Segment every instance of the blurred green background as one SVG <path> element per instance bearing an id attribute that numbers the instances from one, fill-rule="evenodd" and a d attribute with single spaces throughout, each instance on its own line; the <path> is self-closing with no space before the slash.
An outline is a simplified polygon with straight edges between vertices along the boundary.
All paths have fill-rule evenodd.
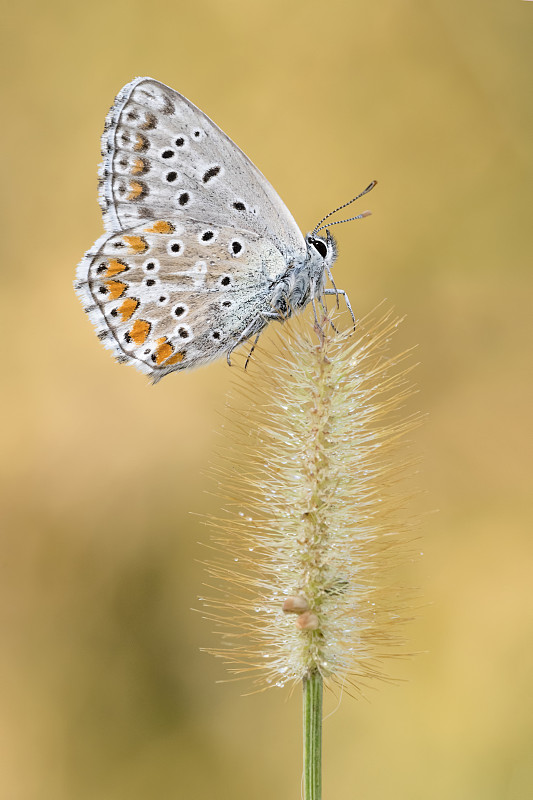
<path id="1" fill-rule="evenodd" d="M 406 568 L 406 580 L 421 587 L 426 606 L 411 627 L 411 647 L 421 655 L 390 667 L 401 682 L 368 694 L 370 702 L 346 700 L 325 725 L 325 796 L 334 799 L 520 800 L 533 795 L 533 625 L 531 512 L 531 260 L 533 3 L 510 0 L 270 2 L 51 2 L 16 3 L 3 8 L 4 120 L 3 311 L 6 334 L 2 420 L 2 542 L 0 564 L 0 800 L 134 800 L 148 798 L 298 798 L 300 794 L 300 698 L 281 690 L 243 698 L 239 684 L 215 682 L 225 676 L 221 664 L 198 650 L 215 642 L 210 625 L 190 610 L 202 590 L 201 547 L 209 535 L 192 512 L 218 511 L 204 474 L 213 456 L 231 370 L 222 361 L 192 373 L 173 375 L 154 388 L 135 370 L 118 366 L 99 344 L 72 290 L 75 264 L 103 230 L 96 200 L 96 170 L 104 117 L 120 87 L 137 75 L 150 75 L 180 91 L 212 117 L 249 155 L 280 193 L 304 231 L 375 178 L 380 184 L 364 202 L 374 216 L 336 229 L 341 252 L 334 273 L 360 315 L 384 299 L 406 318 L 395 344 L 396 350 L 418 343 L 420 393 L 412 405 L 430 413 L 415 442 L 423 458 L 419 511 L 439 510 L 424 520 L 423 558 Z"/>

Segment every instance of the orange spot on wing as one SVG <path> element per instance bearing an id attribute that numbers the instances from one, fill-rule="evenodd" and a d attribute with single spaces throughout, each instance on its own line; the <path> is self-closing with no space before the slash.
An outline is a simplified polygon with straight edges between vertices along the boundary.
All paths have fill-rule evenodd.
<path id="1" fill-rule="evenodd" d="M 146 163 L 143 159 L 139 158 L 135 158 L 133 162 L 132 169 L 132 173 L 135 175 L 142 174 L 146 169 Z"/>
<path id="2" fill-rule="evenodd" d="M 134 146 L 134 151 L 143 151 L 148 149 L 148 140 L 141 134 L 136 134 L 136 140 Z"/>
<path id="3" fill-rule="evenodd" d="M 174 365 L 183 361 L 184 357 L 185 357 L 185 353 L 181 352 L 179 352 L 167 360 L 166 365 Z"/>
<path id="4" fill-rule="evenodd" d="M 144 187 L 141 183 L 133 180 L 130 184 L 130 191 L 128 197 L 129 200 L 134 200 L 138 199 L 143 196 L 144 191 Z"/>
<path id="5" fill-rule="evenodd" d="M 145 341 L 150 331 L 151 327 L 150 323 L 146 321 L 142 320 L 136 320 L 133 325 L 130 331 L 129 330 L 129 335 L 134 342 L 139 345 L 142 345 Z"/>
<path id="6" fill-rule="evenodd" d="M 145 252 L 148 248 L 148 244 L 142 237 L 138 236 L 123 236 L 123 238 L 126 243 L 134 253 L 141 253 Z"/>
<path id="7" fill-rule="evenodd" d="M 105 283 L 109 291 L 110 297 L 111 300 L 115 300 L 121 297 L 128 285 L 122 282 L 110 280 Z"/>
<path id="8" fill-rule="evenodd" d="M 167 341 L 165 337 L 163 337 L 157 340 L 158 346 L 155 351 L 156 360 L 156 364 L 159 365 L 167 359 L 172 355 L 174 349 L 171 344 Z"/>
<path id="9" fill-rule="evenodd" d="M 147 112 L 145 116 L 145 120 L 140 126 L 141 129 L 147 130 L 155 128 L 157 125 L 157 120 L 154 114 Z"/>
<path id="10" fill-rule="evenodd" d="M 145 229 L 145 232 L 150 233 L 169 234 L 174 232 L 175 228 L 170 222 L 161 220 L 154 223 L 152 227 Z"/>
<path id="11" fill-rule="evenodd" d="M 108 266 L 106 272 L 106 277 L 113 277 L 126 269 L 128 265 L 120 260 L 116 259 L 109 259 Z"/>
<path id="12" fill-rule="evenodd" d="M 140 303 L 140 301 L 134 298 L 126 298 L 122 304 L 118 309 L 118 313 L 120 313 L 122 317 L 122 321 L 128 321 L 137 309 Z"/>

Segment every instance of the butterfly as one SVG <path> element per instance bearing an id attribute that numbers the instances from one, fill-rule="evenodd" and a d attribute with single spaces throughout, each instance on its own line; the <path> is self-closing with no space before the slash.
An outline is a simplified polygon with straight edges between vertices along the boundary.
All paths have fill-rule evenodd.
<path id="1" fill-rule="evenodd" d="M 133 365 L 156 381 L 169 373 L 198 366 L 225 354 L 229 364 L 232 350 L 252 337 L 256 338 L 271 320 L 282 321 L 312 302 L 314 309 L 326 294 L 345 295 L 334 283 L 330 272 L 338 249 L 329 231 L 319 236 L 327 217 L 369 192 L 375 180 L 357 197 L 330 213 L 304 238 L 290 212 L 264 176 L 227 135 L 185 97 L 156 80 L 142 76 L 129 83 L 120 91 L 107 117 L 102 140 L 102 162 L 99 173 L 99 196 L 106 232 L 85 255 L 78 268 L 75 288 L 102 344 L 112 350 L 119 362 Z M 324 288 L 328 276 L 334 288 Z M 366 217 L 369 211 L 351 219 Z"/>

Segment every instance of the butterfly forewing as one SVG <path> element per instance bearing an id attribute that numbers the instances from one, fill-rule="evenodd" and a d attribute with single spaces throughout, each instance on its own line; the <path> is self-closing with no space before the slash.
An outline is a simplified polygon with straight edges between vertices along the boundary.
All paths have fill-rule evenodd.
<path id="1" fill-rule="evenodd" d="M 167 86 L 148 78 L 139 78 L 124 87 L 109 114 L 102 142 L 103 155 L 101 201 L 108 230 L 115 231 L 130 227 L 144 220 L 186 216 L 220 225 L 230 225 L 255 232 L 270 239 L 287 258 L 306 251 L 304 240 L 292 216 L 273 188 L 250 160 L 207 116 L 181 95 Z"/>

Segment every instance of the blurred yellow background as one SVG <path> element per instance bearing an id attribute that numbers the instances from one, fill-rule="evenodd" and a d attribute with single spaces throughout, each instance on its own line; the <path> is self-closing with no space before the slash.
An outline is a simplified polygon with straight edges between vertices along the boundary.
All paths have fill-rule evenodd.
<path id="1" fill-rule="evenodd" d="M 419 342 L 418 396 L 412 405 L 430 413 L 415 442 L 423 457 L 420 511 L 439 509 L 424 520 L 423 557 L 405 572 L 427 603 L 410 629 L 412 649 L 423 653 L 390 669 L 402 682 L 369 693 L 370 702 L 346 700 L 325 725 L 325 796 L 334 799 L 520 800 L 533 796 L 533 623 L 531 510 L 531 260 L 533 3 L 510 0 L 271 2 L 68 2 L 16 3 L 3 11 L 4 35 L 3 321 L 6 334 L 2 420 L 2 530 L 0 597 L 0 800 L 133 800 L 149 798 L 298 798 L 300 794 L 300 699 L 281 690 L 242 698 L 239 683 L 218 684 L 224 668 L 198 648 L 215 643 L 210 625 L 190 610 L 202 590 L 201 546 L 209 535 L 192 513 L 219 509 L 204 475 L 213 456 L 231 372 L 223 361 L 189 374 L 172 375 L 154 388 L 134 369 L 118 366 L 97 341 L 72 288 L 75 264 L 103 230 L 96 200 L 96 170 L 104 117 L 120 87 L 137 75 L 149 75 L 182 92 L 219 124 L 265 173 L 306 232 L 327 212 L 378 178 L 380 184 L 362 203 L 374 216 L 336 229 L 341 254 L 334 273 L 360 315 L 384 299 L 407 317 L 396 340 L 396 350 Z"/>

